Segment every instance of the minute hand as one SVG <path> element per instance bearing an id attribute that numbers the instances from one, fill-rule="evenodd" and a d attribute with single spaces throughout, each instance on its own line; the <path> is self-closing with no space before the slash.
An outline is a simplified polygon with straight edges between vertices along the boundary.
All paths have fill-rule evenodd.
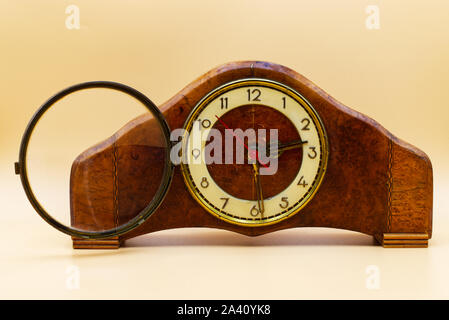
<path id="1" fill-rule="evenodd" d="M 260 180 L 259 163 L 257 162 L 253 164 L 254 178 L 255 185 L 256 189 L 257 199 L 259 212 L 260 212 L 262 217 L 263 217 L 264 209 L 264 202 L 262 188 Z"/>

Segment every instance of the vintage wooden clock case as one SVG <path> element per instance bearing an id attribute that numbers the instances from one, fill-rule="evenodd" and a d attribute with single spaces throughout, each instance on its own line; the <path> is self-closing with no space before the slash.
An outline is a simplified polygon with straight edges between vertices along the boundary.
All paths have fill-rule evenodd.
<path id="1" fill-rule="evenodd" d="M 170 130 L 191 126 L 194 121 L 207 119 L 206 125 L 222 130 L 229 126 L 237 127 L 279 128 L 279 141 L 301 139 L 306 143 L 279 155 L 279 172 L 272 176 L 261 177 L 260 183 L 265 197 L 265 215 L 260 213 L 260 196 L 252 186 L 254 166 L 215 165 L 198 171 L 203 180 L 196 180 L 195 170 L 183 165 L 173 165 L 170 182 L 147 217 L 125 232 L 105 238 L 73 236 L 73 248 L 117 248 L 127 239 L 159 230 L 187 227 L 206 227 L 223 229 L 251 236 L 255 236 L 283 229 L 299 227 L 324 227 L 345 229 L 371 235 L 385 247 L 426 247 L 432 234 L 433 183 L 431 162 L 425 153 L 395 137 L 375 121 L 341 104 L 304 77 L 292 70 L 277 64 L 255 61 L 227 63 L 210 71 L 190 84 L 159 108 Z M 155 170 L 153 164 L 166 161 L 167 156 L 156 146 L 162 146 L 161 137 L 154 133 L 157 119 L 149 114 L 133 120 L 111 137 L 83 152 L 73 163 L 70 184 L 71 218 L 72 227 L 85 230 L 114 229 L 132 219 L 143 210 L 155 193 L 163 174 L 162 170 Z M 16 171 L 26 183 L 26 174 L 22 147 L 20 160 L 16 165 Z M 226 195 L 209 196 L 205 188 L 220 190 Z M 151 150 L 137 146 L 141 141 L 157 147 Z M 240 100 L 248 94 L 248 103 L 233 102 L 240 94 Z M 302 167 L 314 167 L 309 178 Z M 304 121 L 290 121 L 286 119 L 300 119 Z"/>

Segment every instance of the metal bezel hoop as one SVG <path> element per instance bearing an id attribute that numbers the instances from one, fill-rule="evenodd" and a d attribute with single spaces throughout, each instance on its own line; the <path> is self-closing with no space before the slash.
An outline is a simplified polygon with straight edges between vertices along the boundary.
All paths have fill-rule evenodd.
<path id="1" fill-rule="evenodd" d="M 19 160 L 16 164 L 16 173 L 20 175 L 22 184 L 29 201 L 40 216 L 48 223 L 58 230 L 71 236 L 90 239 L 97 239 L 108 238 L 124 234 L 137 227 L 150 217 L 154 211 L 158 208 L 165 196 L 170 186 L 172 179 L 174 167 L 170 159 L 170 151 L 171 147 L 170 136 L 170 129 L 162 113 L 150 99 L 140 92 L 128 86 L 119 83 L 107 81 L 93 81 L 77 84 L 69 87 L 56 94 L 45 102 L 35 113 L 28 124 L 21 141 L 19 156 Z M 28 145 L 34 129 L 39 121 L 48 109 L 49 109 L 59 100 L 74 92 L 93 88 L 103 88 L 110 89 L 122 92 L 131 96 L 143 104 L 153 115 L 158 122 L 162 131 L 167 146 L 166 150 L 165 165 L 162 180 L 155 195 L 149 204 L 135 217 L 124 225 L 115 228 L 102 231 L 86 231 L 66 226 L 55 219 L 44 209 L 36 198 L 33 192 L 28 178 L 26 162 Z"/>

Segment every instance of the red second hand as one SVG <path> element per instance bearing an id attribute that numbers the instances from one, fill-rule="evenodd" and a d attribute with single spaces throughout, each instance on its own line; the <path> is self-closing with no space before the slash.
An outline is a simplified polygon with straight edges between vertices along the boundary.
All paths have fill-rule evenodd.
<path id="1" fill-rule="evenodd" d="M 227 126 L 227 125 L 221 118 L 216 115 L 214 116 L 228 129 L 232 130 L 232 133 L 235 138 L 241 143 L 242 143 L 251 155 L 251 156 L 255 155 L 256 160 L 258 160 L 260 164 L 261 164 L 266 168 L 268 168 L 265 163 L 264 165 L 260 160 L 257 150 L 250 150 L 248 146 L 247 146 L 241 138 L 236 135 L 235 135 L 233 130 Z"/>

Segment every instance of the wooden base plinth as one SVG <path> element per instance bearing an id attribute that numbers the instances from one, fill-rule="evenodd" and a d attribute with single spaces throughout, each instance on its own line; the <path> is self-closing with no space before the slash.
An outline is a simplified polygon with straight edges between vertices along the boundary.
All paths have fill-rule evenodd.
<path id="1" fill-rule="evenodd" d="M 73 242 L 73 248 L 76 249 L 118 249 L 121 245 L 123 241 L 122 241 L 117 237 L 113 237 L 115 238 L 105 239 L 86 239 L 72 238 Z"/>
<path id="2" fill-rule="evenodd" d="M 428 247 L 428 241 L 429 237 L 427 233 L 385 233 L 381 235 L 376 235 L 375 238 L 383 247 L 388 248 L 424 248 Z"/>
<path id="3" fill-rule="evenodd" d="M 385 234 L 375 235 L 374 238 L 377 242 L 385 248 L 428 248 L 428 241 L 429 237 L 427 233 L 383 233 Z M 86 239 L 72 238 L 73 242 L 73 249 L 118 249 L 124 242 L 124 240 L 120 240 L 118 236 L 110 239 Z"/>

